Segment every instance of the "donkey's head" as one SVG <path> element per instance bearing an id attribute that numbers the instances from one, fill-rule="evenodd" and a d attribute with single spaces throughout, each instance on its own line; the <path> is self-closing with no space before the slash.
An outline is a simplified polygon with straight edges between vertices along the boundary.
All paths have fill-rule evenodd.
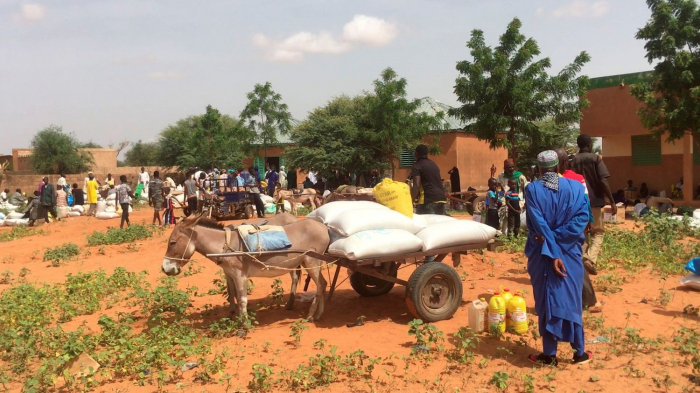
<path id="1" fill-rule="evenodd" d="M 168 246 L 162 262 L 162 271 L 167 275 L 171 276 L 178 275 L 182 269 L 189 261 L 195 251 L 195 243 L 197 236 L 195 229 L 199 217 L 194 218 L 184 219 L 175 226 L 168 240 Z"/>

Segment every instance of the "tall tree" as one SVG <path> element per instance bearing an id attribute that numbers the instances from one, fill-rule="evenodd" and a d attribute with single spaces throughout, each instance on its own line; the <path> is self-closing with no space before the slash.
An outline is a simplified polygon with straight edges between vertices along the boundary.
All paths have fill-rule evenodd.
<path id="1" fill-rule="evenodd" d="M 102 148 L 102 146 L 101 145 L 96 143 L 91 140 L 87 142 L 80 143 L 80 148 Z"/>
<path id="2" fill-rule="evenodd" d="M 131 146 L 131 148 L 125 153 L 124 166 L 152 166 L 157 164 L 158 142 L 143 142 L 140 140 Z"/>
<path id="3" fill-rule="evenodd" d="M 581 112 L 588 104 L 584 97 L 589 82 L 587 76 L 577 76 L 583 66 L 591 60 L 587 52 L 581 52 L 574 61 L 554 76 L 550 76 L 547 71 L 551 66 L 550 58 L 538 58 L 541 52 L 535 40 L 520 33 L 522 22 L 516 18 L 510 22 L 497 47 L 492 48 L 486 44 L 483 31 L 474 29 L 467 44 L 473 59 L 458 62 L 456 68 L 459 73 L 454 90 L 462 106 L 451 111 L 451 115 L 458 117 L 468 124 L 466 130 L 474 133 L 478 138 L 489 142 L 491 148 L 506 147 L 509 151 L 509 156 L 517 160 L 519 153 L 516 141 L 519 136 L 532 136 L 540 132 L 538 122 L 551 118 L 560 126 L 568 126 L 580 121 Z"/>
<path id="4" fill-rule="evenodd" d="M 393 177 L 400 152 L 405 149 L 414 148 L 428 133 L 441 131 L 444 127 L 441 114 L 433 116 L 417 111 L 421 104 L 419 99 L 409 101 L 406 97 L 407 80 L 399 77 L 392 68 L 386 68 L 381 72 L 380 79 L 374 80 L 374 91 L 366 96 L 365 100 L 366 110 L 362 123 L 360 143 L 389 165 Z"/>
<path id="5" fill-rule="evenodd" d="M 364 136 L 371 131 L 364 128 L 362 124 L 367 112 L 366 97 L 362 96 L 351 98 L 347 96 L 340 96 L 329 101 L 325 106 L 317 108 L 310 112 L 308 118 L 292 131 L 291 136 L 294 145 L 286 148 L 285 154 L 289 168 L 297 168 L 307 171 L 314 171 L 325 177 L 329 177 L 331 171 L 338 170 L 342 172 L 361 173 L 388 167 L 388 162 L 386 158 L 376 154 L 375 149 L 367 148 Z"/>
<path id="6" fill-rule="evenodd" d="M 269 146 L 278 142 L 277 135 L 278 132 L 283 135 L 287 135 L 291 130 L 291 115 L 286 104 L 282 102 L 282 96 L 273 90 L 270 82 L 266 82 L 264 85 L 256 84 L 253 90 L 247 94 L 248 103 L 241 113 L 240 118 L 247 123 L 249 128 L 255 132 L 256 136 L 255 143 L 263 147 L 265 163 L 267 163 L 267 150 Z"/>
<path id="7" fill-rule="evenodd" d="M 552 118 L 547 120 L 535 123 L 539 132 L 520 135 L 516 137 L 515 147 L 519 154 L 518 166 L 524 172 L 537 163 L 537 155 L 542 151 L 560 148 L 564 148 L 571 153 L 576 152 L 576 140 L 580 132 L 579 126 L 558 125 Z"/>
<path id="8" fill-rule="evenodd" d="M 176 124 L 169 126 L 161 132 L 158 142 L 158 151 L 156 155 L 156 165 L 173 166 L 185 170 L 191 167 L 195 167 L 211 169 L 218 167 L 234 168 L 240 165 L 249 149 L 248 145 L 253 136 L 252 131 L 246 127 L 242 122 L 227 115 L 221 115 L 218 110 L 208 106 L 204 115 L 194 116 L 179 120 Z"/>
<path id="9" fill-rule="evenodd" d="M 682 138 L 686 132 L 691 132 L 694 138 L 696 148 L 700 148 L 700 72 L 700 8 L 695 0 L 646 0 L 652 14 L 647 24 L 637 32 L 636 38 L 646 41 L 647 58 L 650 63 L 657 61 L 654 72 L 654 81 L 636 84 L 631 89 L 631 94 L 645 105 L 638 110 L 643 125 L 658 137 L 667 132 L 667 140 L 672 141 Z"/>
<path id="10" fill-rule="evenodd" d="M 33 168 L 36 173 L 48 173 L 52 174 L 67 173 L 81 173 L 89 170 L 94 163 L 92 154 L 81 149 L 81 143 L 77 140 L 73 134 L 65 134 L 60 126 L 52 125 L 36 133 L 31 142 L 31 146 L 33 150 L 31 158 Z"/>

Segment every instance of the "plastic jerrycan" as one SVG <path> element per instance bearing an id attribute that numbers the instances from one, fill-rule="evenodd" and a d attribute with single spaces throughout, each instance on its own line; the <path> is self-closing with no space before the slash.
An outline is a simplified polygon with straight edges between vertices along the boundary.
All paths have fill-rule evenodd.
<path id="1" fill-rule="evenodd" d="M 506 306 L 505 302 L 503 298 L 500 294 L 500 292 L 496 292 L 489 301 L 489 308 L 488 316 L 489 324 L 489 331 L 493 331 L 497 329 L 504 333 L 506 328 L 505 323 L 505 312 Z"/>
<path id="2" fill-rule="evenodd" d="M 507 305 L 507 309 L 511 320 L 509 331 L 519 334 L 525 334 L 528 330 L 527 309 L 526 302 L 519 291 L 512 298 Z"/>
<path id="3" fill-rule="evenodd" d="M 504 289 L 502 285 L 500 288 L 501 295 L 500 295 L 504 300 L 506 307 L 505 316 L 506 330 L 509 330 L 509 327 L 511 323 L 509 312 L 507 307 L 510 301 L 513 297 L 513 294 L 506 288 Z"/>
<path id="4" fill-rule="evenodd" d="M 473 300 L 470 305 L 468 309 L 468 319 L 469 327 L 472 331 L 476 333 L 480 333 L 484 331 L 486 327 L 486 318 L 485 311 L 488 307 L 488 304 L 482 299 L 480 300 Z"/>

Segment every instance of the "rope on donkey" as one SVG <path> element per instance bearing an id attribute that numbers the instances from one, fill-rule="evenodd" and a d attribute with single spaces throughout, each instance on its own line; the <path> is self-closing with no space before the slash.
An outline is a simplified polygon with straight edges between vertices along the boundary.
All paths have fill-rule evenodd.
<path id="1" fill-rule="evenodd" d="M 272 269 L 286 271 L 299 271 L 297 270 L 305 271 L 317 269 L 315 268 L 304 267 L 290 268 L 286 268 L 277 266 L 273 266 L 269 265 L 262 261 L 256 258 L 252 253 L 241 251 L 246 256 L 253 260 L 253 261 L 262 265 L 264 270 L 270 270 Z M 280 262 L 280 264 L 284 264 L 298 258 L 303 257 L 308 254 L 312 250 L 308 250 L 303 253 L 299 255 L 292 257 Z M 323 264 L 317 268 L 321 268 L 325 265 L 328 266 L 334 264 L 340 260 L 338 259 L 330 262 L 323 261 Z"/>

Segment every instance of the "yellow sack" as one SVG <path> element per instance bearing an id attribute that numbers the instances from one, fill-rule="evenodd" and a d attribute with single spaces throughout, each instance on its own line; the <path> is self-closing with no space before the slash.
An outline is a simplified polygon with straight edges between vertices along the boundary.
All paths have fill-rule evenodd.
<path id="1" fill-rule="evenodd" d="M 411 198 L 410 189 L 406 183 L 393 181 L 392 179 L 386 178 L 374 187 L 374 195 L 377 202 L 393 210 L 405 215 L 410 218 L 413 218 L 413 204 Z"/>

